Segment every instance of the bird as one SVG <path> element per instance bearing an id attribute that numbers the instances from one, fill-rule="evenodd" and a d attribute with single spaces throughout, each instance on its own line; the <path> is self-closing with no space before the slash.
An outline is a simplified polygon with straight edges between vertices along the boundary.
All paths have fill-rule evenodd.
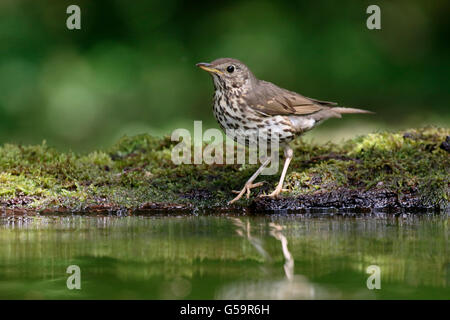
<path id="1" fill-rule="evenodd" d="M 280 147 L 284 150 L 285 161 L 278 185 L 273 192 L 268 195 L 262 195 L 272 198 L 277 198 L 283 190 L 283 185 L 287 170 L 294 155 L 293 150 L 289 145 L 295 138 L 312 129 L 329 118 L 341 118 L 341 114 L 368 114 L 373 112 L 366 110 L 354 108 L 340 107 L 336 102 L 324 101 L 306 97 L 300 94 L 280 87 L 270 82 L 258 79 L 244 63 L 236 59 L 230 58 L 220 58 L 208 63 L 202 62 L 195 65 L 208 72 L 212 77 L 214 87 L 213 106 L 213 113 L 221 128 L 235 140 L 248 146 L 256 142 L 258 137 L 265 136 L 267 141 L 270 141 L 270 137 L 276 137 Z M 263 183 L 254 183 L 254 181 L 273 159 L 269 157 L 264 160 L 259 168 L 248 180 L 240 191 L 235 191 L 238 195 L 227 204 L 232 204 L 239 200 L 244 194 L 249 198 L 251 189 L 261 186 Z"/>

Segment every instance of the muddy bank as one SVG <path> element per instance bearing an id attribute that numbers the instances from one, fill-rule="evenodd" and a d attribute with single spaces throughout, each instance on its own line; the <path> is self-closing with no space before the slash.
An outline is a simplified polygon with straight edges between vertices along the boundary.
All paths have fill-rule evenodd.
<path id="1" fill-rule="evenodd" d="M 305 195 L 300 195 L 296 197 L 290 197 L 273 200 L 266 198 L 258 198 L 250 206 L 251 210 L 255 212 L 264 211 L 281 211 L 302 213 L 319 211 L 325 209 L 335 209 L 334 212 L 339 213 L 351 212 L 362 213 L 378 212 L 393 213 L 433 213 L 444 212 L 445 208 L 424 203 L 418 194 L 400 194 L 383 189 L 366 191 L 360 191 L 354 190 L 342 189 L 329 192 L 319 192 L 315 194 Z"/>
<path id="2" fill-rule="evenodd" d="M 423 128 L 394 132 L 384 132 L 365 135 L 338 145 L 334 144 L 317 145 L 306 143 L 299 139 L 292 144 L 295 156 L 287 175 L 285 187 L 289 190 L 279 199 L 261 198 L 257 195 L 268 194 L 276 185 L 279 175 L 263 177 L 257 181 L 265 180 L 265 184 L 259 189 L 254 189 L 249 200 L 244 199 L 230 207 L 226 202 L 234 197 L 230 190 L 239 190 L 256 169 L 256 165 L 175 165 L 171 160 L 171 151 L 175 143 L 168 138 L 157 138 L 146 135 L 125 137 L 112 147 L 87 154 L 62 153 L 44 144 L 32 146 L 6 144 L 0 147 L 0 210 L 4 213 L 58 212 L 63 213 L 80 212 L 96 214 L 114 212 L 124 213 L 143 212 L 148 213 L 169 212 L 178 213 L 215 212 L 219 214 L 234 211 L 253 213 L 278 211 L 297 212 L 325 209 L 340 211 L 369 212 L 374 210 L 420 212 L 428 211 L 437 212 L 448 209 L 450 161 L 450 129 L 440 128 Z"/>

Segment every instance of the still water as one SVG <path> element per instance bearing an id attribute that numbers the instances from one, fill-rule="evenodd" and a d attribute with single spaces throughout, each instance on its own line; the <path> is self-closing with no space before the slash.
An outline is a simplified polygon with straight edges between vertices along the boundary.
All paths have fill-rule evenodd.
<path id="1" fill-rule="evenodd" d="M 0 299 L 450 299 L 450 271 L 448 229 L 448 215 L 406 215 L 402 216 L 374 215 L 361 217 L 318 215 L 273 215 L 252 217 L 232 215 L 212 216 L 205 215 L 189 216 L 147 216 L 143 215 L 125 216 L 0 216 Z M 72 275 L 65 272 L 70 265 L 79 265 L 81 290 L 68 290 L 67 279 Z M 367 268 L 372 265 L 379 266 L 380 289 L 369 290 L 367 286 L 368 275 Z M 375 285 L 377 279 L 371 278 L 370 284 Z"/>

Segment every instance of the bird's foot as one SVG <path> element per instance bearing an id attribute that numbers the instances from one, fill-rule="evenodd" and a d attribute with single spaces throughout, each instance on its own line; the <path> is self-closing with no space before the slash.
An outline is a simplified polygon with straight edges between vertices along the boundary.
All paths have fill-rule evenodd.
<path id="1" fill-rule="evenodd" d="M 232 204 L 237 201 L 246 193 L 247 200 L 248 199 L 249 199 L 251 191 L 249 191 L 253 188 L 259 187 L 263 185 L 265 183 L 263 182 L 257 182 L 259 183 L 251 184 L 253 183 L 248 183 L 244 186 L 242 190 L 240 191 L 233 190 L 232 192 L 234 193 L 238 193 L 238 195 L 232 200 L 228 202 L 228 204 Z"/>
<path id="2" fill-rule="evenodd" d="M 278 198 L 281 192 L 286 192 L 290 191 L 288 189 L 284 189 L 280 188 L 279 190 L 278 188 L 276 189 L 271 193 L 267 195 L 260 195 L 260 197 L 268 197 L 273 199 Z"/>

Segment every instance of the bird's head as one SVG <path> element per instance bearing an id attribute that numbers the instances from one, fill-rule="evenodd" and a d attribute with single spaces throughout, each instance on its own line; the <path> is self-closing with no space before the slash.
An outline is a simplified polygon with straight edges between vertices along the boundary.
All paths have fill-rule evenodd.
<path id="1" fill-rule="evenodd" d="M 209 63 L 200 63 L 196 64 L 196 66 L 208 72 L 212 75 L 216 90 L 218 86 L 222 88 L 239 88 L 247 84 L 254 79 L 253 75 L 246 65 L 236 59 L 228 58 L 221 58 Z"/>

